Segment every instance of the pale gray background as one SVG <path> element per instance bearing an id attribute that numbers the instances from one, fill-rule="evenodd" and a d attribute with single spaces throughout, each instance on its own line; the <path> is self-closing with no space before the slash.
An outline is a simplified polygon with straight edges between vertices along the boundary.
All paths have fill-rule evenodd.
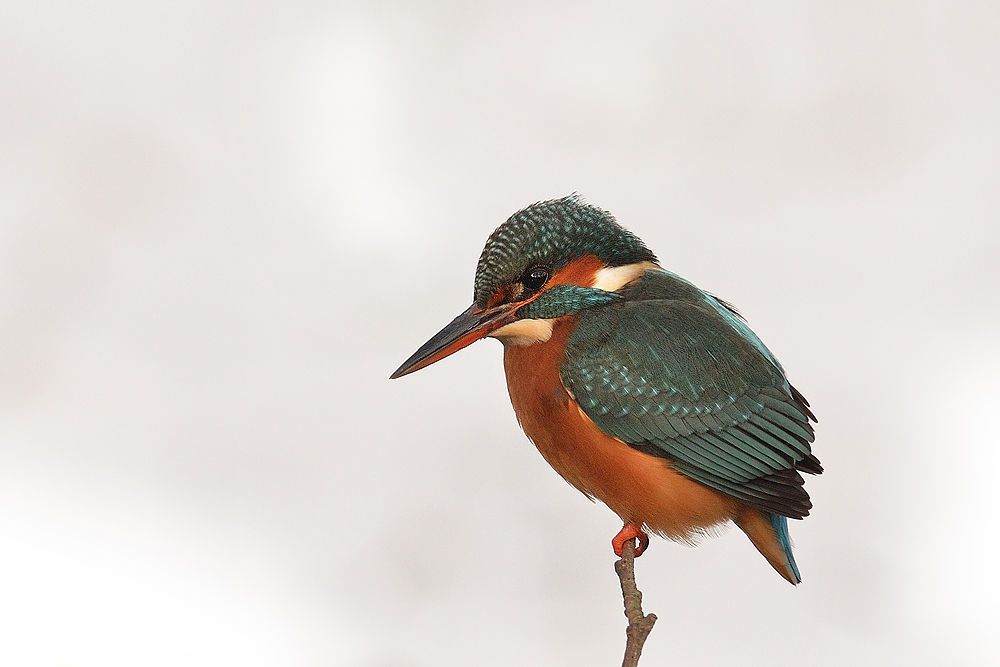
<path id="1" fill-rule="evenodd" d="M 805 583 L 795 590 L 778 577 L 737 530 L 692 549 L 657 540 L 637 565 L 647 607 L 661 617 L 643 656 L 645 665 L 997 665 L 998 459 L 1000 236 L 1000 4 L 995 2 L 573 3 L 46 2 L 5 0 L 0 11 L 0 659 L 3 665 L 338 665 L 384 667 L 619 664 L 624 635 L 610 539 L 621 525 L 605 507 L 592 505 L 553 474 L 519 430 L 506 397 L 499 344 L 488 340 L 401 382 L 386 378 L 417 346 L 470 303 L 474 265 L 487 234 L 523 205 L 578 191 L 643 237 L 667 267 L 737 304 L 820 416 L 816 450 L 829 472 L 809 481 L 815 515 L 791 526 Z"/>

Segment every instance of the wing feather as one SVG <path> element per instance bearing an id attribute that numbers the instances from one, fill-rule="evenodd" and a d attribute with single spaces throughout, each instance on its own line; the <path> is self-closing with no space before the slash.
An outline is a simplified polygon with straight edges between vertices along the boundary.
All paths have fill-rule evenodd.
<path id="1" fill-rule="evenodd" d="M 799 471 L 819 473 L 823 468 L 810 449 L 815 436 L 810 421 L 816 421 L 806 400 L 787 382 L 782 367 L 747 326 L 717 300 L 666 271 L 651 271 L 623 291 L 624 298 L 602 307 L 582 312 L 568 345 L 561 378 L 582 409 L 601 429 L 639 450 L 669 459 L 679 473 L 767 512 L 798 518 L 808 515 L 811 504 Z"/>

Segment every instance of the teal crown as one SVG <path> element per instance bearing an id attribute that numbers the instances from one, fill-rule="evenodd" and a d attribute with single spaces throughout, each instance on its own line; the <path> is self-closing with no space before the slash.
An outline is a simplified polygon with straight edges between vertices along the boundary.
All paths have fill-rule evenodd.
<path id="1" fill-rule="evenodd" d="M 540 265 L 548 266 L 553 273 L 564 267 L 574 260 L 586 255 L 594 255 L 610 266 L 620 266 L 642 261 L 656 261 L 656 257 L 639 238 L 618 224 L 609 212 L 585 203 L 576 194 L 563 198 L 534 204 L 514 214 L 490 235 L 478 263 L 474 287 L 474 299 L 483 308 L 499 286 L 518 282 L 528 269 Z"/>

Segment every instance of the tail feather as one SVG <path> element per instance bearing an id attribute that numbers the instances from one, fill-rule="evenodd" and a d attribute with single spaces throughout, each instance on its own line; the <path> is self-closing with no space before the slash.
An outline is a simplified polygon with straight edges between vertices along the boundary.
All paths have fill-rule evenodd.
<path id="1" fill-rule="evenodd" d="M 769 514 L 769 519 L 779 543 L 783 550 L 786 558 L 786 564 L 792 575 L 795 584 L 801 583 L 801 578 L 792 551 L 792 547 L 787 525 L 787 518 L 777 514 Z"/>
<path id="2" fill-rule="evenodd" d="M 788 531 L 786 517 L 776 514 L 766 513 L 745 505 L 743 509 L 734 520 L 738 527 L 746 534 L 757 549 L 780 575 L 794 585 L 801 582 L 801 577 L 793 556 L 791 543 Z"/>

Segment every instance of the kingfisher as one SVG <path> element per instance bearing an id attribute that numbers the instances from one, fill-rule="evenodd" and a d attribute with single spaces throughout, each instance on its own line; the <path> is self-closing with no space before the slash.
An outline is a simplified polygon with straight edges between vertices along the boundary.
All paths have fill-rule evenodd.
<path id="1" fill-rule="evenodd" d="M 391 375 L 394 379 L 421 369 L 487 336 L 501 340 L 504 348 L 504 365 L 510 400 L 523 431 L 560 476 L 590 499 L 599 499 L 619 516 L 624 526 L 611 542 L 619 558 L 626 540 L 637 539 L 636 556 L 648 548 L 650 533 L 691 544 L 732 520 L 777 572 L 794 585 L 800 582 L 786 520 L 806 518 L 812 506 L 801 473 L 820 474 L 824 470 L 812 450 L 815 418 L 806 399 L 788 381 L 783 367 L 731 305 L 665 269 L 642 241 L 603 210 L 574 196 L 536 203 L 514 214 L 490 235 L 476 267 L 473 304 L 429 340 Z"/>

